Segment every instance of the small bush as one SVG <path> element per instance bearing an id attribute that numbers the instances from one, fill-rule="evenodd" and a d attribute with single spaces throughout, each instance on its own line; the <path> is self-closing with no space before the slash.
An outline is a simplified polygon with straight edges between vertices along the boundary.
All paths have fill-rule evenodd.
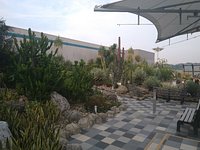
<path id="1" fill-rule="evenodd" d="M 199 85 L 190 80 L 186 82 L 186 91 L 192 96 L 196 96 L 199 90 Z"/>
<path id="2" fill-rule="evenodd" d="M 91 70 L 91 74 L 93 75 L 93 81 L 94 85 L 102 85 L 108 82 L 106 81 L 108 80 L 106 72 L 102 69 L 98 68 L 94 68 Z"/>
<path id="3" fill-rule="evenodd" d="M 159 87 L 161 85 L 159 80 L 155 77 L 153 76 L 151 76 L 147 78 L 144 82 L 145 87 L 149 89 L 151 91 L 154 89 L 152 88 Z"/>
<path id="4" fill-rule="evenodd" d="M 144 81 L 146 77 L 146 74 L 142 68 L 137 68 L 134 73 L 133 77 L 134 83 L 138 84 L 136 85 L 141 85 Z"/>

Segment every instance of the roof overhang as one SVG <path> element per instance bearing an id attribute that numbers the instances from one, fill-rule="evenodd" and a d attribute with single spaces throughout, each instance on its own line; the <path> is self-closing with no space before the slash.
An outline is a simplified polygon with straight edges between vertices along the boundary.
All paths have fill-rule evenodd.
<path id="1" fill-rule="evenodd" d="M 147 19 L 153 23 L 157 29 L 158 33 L 157 42 L 159 42 L 176 36 L 190 33 L 199 32 L 200 30 L 200 0 L 122 0 L 117 2 L 116 2 L 99 6 L 95 6 L 94 11 L 109 12 L 127 12 L 135 14 L 139 15 L 138 16 L 138 23 L 139 21 L 139 17 L 141 16 Z"/>

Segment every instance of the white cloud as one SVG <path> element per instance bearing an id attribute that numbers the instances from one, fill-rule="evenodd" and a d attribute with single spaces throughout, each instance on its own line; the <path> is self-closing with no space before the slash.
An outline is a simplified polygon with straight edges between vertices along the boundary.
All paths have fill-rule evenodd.
<path id="1" fill-rule="evenodd" d="M 143 49 L 151 52 L 154 47 L 166 45 L 166 42 L 155 44 L 157 32 L 154 26 L 117 26 L 117 24 L 124 24 L 137 23 L 137 16 L 133 14 L 123 13 L 114 13 L 98 12 L 94 12 L 95 5 L 100 5 L 116 1 L 118 0 L 70 0 L 48 0 L 50 1 L 42 0 L 0 0 L 0 13 L 5 20 L 6 18 L 6 23 L 13 26 L 25 28 L 31 28 L 36 31 L 49 33 L 66 37 L 99 44 L 108 46 L 114 43 L 117 43 L 118 37 L 119 35 L 121 38 L 122 44 L 126 49 L 130 47 Z M 167 58 L 169 62 L 176 63 L 174 62 L 189 61 L 198 61 L 200 56 L 198 40 L 197 39 L 173 46 L 166 47 L 160 54 L 161 57 Z M 145 19 L 140 20 L 146 23 Z M 176 56 L 181 54 L 181 58 Z M 173 38 L 171 41 L 173 42 Z"/>

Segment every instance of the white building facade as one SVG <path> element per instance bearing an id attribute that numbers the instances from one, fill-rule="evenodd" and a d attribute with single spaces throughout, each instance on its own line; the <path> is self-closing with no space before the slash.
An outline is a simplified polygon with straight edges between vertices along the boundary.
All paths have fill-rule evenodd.
<path id="1" fill-rule="evenodd" d="M 58 49 L 58 54 L 63 56 L 65 59 L 66 60 L 70 60 L 71 62 L 83 60 L 86 62 L 87 62 L 92 59 L 95 60 L 98 56 L 98 51 L 101 46 L 101 45 L 85 42 L 67 38 L 63 37 L 60 37 L 63 43 L 62 47 Z M 28 38 L 28 30 L 14 27 L 10 27 L 9 35 L 12 36 L 16 37 L 18 40 L 22 40 L 24 37 Z M 137 55 L 138 55 L 143 59 L 147 61 L 147 63 L 152 64 L 154 63 L 154 53 L 138 49 L 134 49 L 134 54 Z M 54 41 L 58 36 L 48 34 L 44 33 L 50 41 Z M 36 31 L 32 31 L 36 33 L 36 37 L 40 38 L 41 33 Z M 51 49 L 54 50 L 57 48 L 53 46 L 52 47 Z"/>

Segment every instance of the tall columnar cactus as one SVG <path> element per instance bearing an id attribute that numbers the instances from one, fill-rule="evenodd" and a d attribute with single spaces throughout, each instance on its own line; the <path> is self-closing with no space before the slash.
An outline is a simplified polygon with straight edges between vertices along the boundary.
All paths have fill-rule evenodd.
<path id="1" fill-rule="evenodd" d="M 28 38 L 24 37 L 19 43 L 16 38 L 15 40 L 15 44 L 17 51 L 17 55 L 14 59 L 14 69 L 15 67 L 14 80 L 19 93 L 26 95 L 29 99 L 36 100 L 43 100 L 48 98 L 51 92 L 57 88 L 59 83 L 61 83 L 62 78 L 64 73 L 62 66 L 58 64 L 58 63 L 55 58 L 56 52 L 57 54 L 57 48 L 55 51 L 51 51 L 50 49 L 52 45 L 52 42 L 49 42 L 48 38 L 42 33 L 40 38 L 36 37 L 35 33 L 30 30 L 29 28 L 28 33 Z"/>
<path id="2" fill-rule="evenodd" d="M 124 47 L 122 51 L 121 50 L 121 40 L 119 36 L 118 41 L 118 48 L 117 50 L 115 46 L 115 48 L 116 54 L 115 52 L 115 57 L 112 72 L 113 70 L 113 86 L 114 86 L 118 83 L 116 82 L 121 82 L 122 80 L 123 67 L 124 59 Z"/>

